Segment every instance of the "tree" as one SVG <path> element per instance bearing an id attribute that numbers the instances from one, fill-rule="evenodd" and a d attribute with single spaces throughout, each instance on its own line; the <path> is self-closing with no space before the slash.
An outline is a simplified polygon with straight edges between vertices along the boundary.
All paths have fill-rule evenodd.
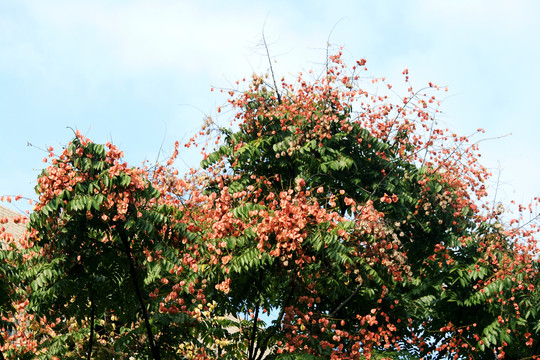
<path id="1" fill-rule="evenodd" d="M 123 354 L 146 353 L 143 345 L 145 336 L 152 358 L 161 359 L 161 352 L 154 333 L 158 327 L 162 336 L 171 336 L 166 328 L 155 325 L 164 319 L 157 315 L 150 318 L 152 312 L 157 312 L 157 302 L 148 297 L 156 286 L 155 279 L 172 266 L 167 259 L 171 258 L 174 264 L 179 247 L 170 245 L 178 242 L 183 230 L 175 225 L 175 210 L 158 201 L 159 191 L 152 186 L 145 171 L 139 168 L 128 168 L 126 164 L 120 161 L 122 154 L 113 144 L 101 145 L 94 144 L 78 134 L 58 158 L 53 158 L 52 163 L 39 178 L 36 190 L 40 197 L 39 201 L 30 217 L 29 227 L 32 231 L 25 243 L 26 255 L 20 265 L 20 278 L 28 293 L 26 311 L 57 320 L 45 326 L 52 331 L 38 341 L 38 348 L 47 348 L 41 355 L 48 358 L 52 355 L 80 358 L 82 352 L 91 358 L 96 338 L 109 338 L 109 349 L 98 349 L 103 357 L 119 356 Z M 153 265 L 150 253 L 161 261 Z M 180 324 L 182 319 L 175 319 L 176 324 Z M 80 346 L 87 343 L 83 352 Z M 171 316 L 164 320 L 170 322 Z"/>
<path id="2" fill-rule="evenodd" d="M 122 154 L 113 144 L 97 145 L 78 134 L 59 157 L 51 153 L 51 164 L 40 176 L 36 190 L 41 198 L 30 218 L 28 234 L 6 264 L 14 279 L 14 293 L 21 294 L 17 310 L 1 308 L 7 319 L 14 319 L 23 330 L 3 337 L 9 341 L 1 348 L 10 355 L 73 358 L 107 357 L 229 359 L 351 359 L 389 357 L 525 358 L 537 355 L 540 329 L 536 229 L 515 221 L 503 226 L 500 212 L 487 203 L 484 183 L 490 174 L 478 163 L 477 144 L 467 145 L 470 139 L 437 127 L 437 86 L 432 84 L 417 92 L 412 91 L 396 105 L 387 96 L 370 94 L 361 86 L 365 59 L 347 69 L 339 53 L 329 58 L 323 77 L 309 81 L 299 76 L 296 84 L 266 84 L 264 78 L 254 75 L 247 91 L 231 92 L 230 104 L 236 113 L 237 126 L 226 130 L 208 119 L 201 134 L 213 135 L 217 130 L 216 148 L 205 155 L 200 168 L 181 178 L 172 166 L 179 147 L 164 166 L 130 168 L 122 160 Z M 259 318 L 267 312 L 267 324 Z"/>
<path id="3" fill-rule="evenodd" d="M 296 87 L 283 82 L 280 90 L 265 84 L 263 77 L 254 77 L 250 89 L 231 99 L 239 121 L 239 130 L 235 132 L 221 131 L 225 136 L 224 144 L 201 163 L 211 172 L 206 192 L 218 198 L 219 217 L 227 224 L 212 225 L 210 237 L 225 240 L 232 252 L 227 254 L 230 288 L 223 311 L 258 313 L 259 308 L 272 308 L 279 314 L 271 326 L 260 330 L 254 321 L 249 345 L 263 350 L 272 331 L 279 329 L 282 337 L 274 337 L 279 350 L 320 356 L 366 357 L 375 349 L 379 351 L 407 349 L 418 355 L 433 352 L 476 356 L 511 353 L 524 357 L 533 354 L 530 323 L 519 311 L 534 296 L 531 292 L 539 278 L 534 246 L 524 247 L 515 239 L 524 233 L 499 230 L 496 214 L 481 213 L 478 205 L 486 194 L 484 184 L 489 173 L 477 162 L 477 145 L 465 146 L 469 139 L 436 127 L 436 97 L 411 91 L 400 106 L 391 104 L 387 97 L 371 95 L 357 86 L 366 61 L 360 60 L 348 74 L 339 54 L 331 58 L 324 78 L 310 83 L 299 77 Z M 527 306 L 529 316 L 537 311 Z"/>
<path id="4" fill-rule="evenodd" d="M 12 290 L 9 286 L 12 274 L 12 270 L 9 266 L 5 266 L 9 256 L 7 251 L 1 248 L 0 253 L 0 260 L 3 260 L 0 264 L 0 314 L 14 313 L 15 309 L 13 305 L 13 297 Z M 4 331 L 13 331 L 15 325 L 9 319 L 2 317 L 0 320 L 0 328 L 5 329 Z M 0 338 L 1 345 L 5 345 L 4 342 L 4 338 Z M 0 359 L 4 360 L 3 354 L 0 350 Z"/>

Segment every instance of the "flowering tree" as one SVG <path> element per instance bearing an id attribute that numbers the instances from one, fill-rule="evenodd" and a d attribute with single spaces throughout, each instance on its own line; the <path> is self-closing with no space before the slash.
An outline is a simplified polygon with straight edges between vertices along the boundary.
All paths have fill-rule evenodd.
<path id="1" fill-rule="evenodd" d="M 230 104 L 235 112 L 236 127 L 222 128 L 207 120 L 200 134 L 217 134 L 216 148 L 206 153 L 200 167 L 181 178 L 172 166 L 179 149 L 164 166 L 130 168 L 122 160 L 122 154 L 113 144 L 97 145 L 78 134 L 58 157 L 50 150 L 51 165 L 40 176 L 36 189 L 40 197 L 23 238 L 9 240 L 10 250 L 2 254 L 11 282 L 0 283 L 0 294 L 10 294 L 9 301 L 0 304 L 5 323 L 15 325 L 18 331 L 4 332 L 3 352 L 18 357 L 102 358 L 277 359 L 301 358 L 357 359 L 374 357 L 453 356 L 460 358 L 525 358 L 539 355 L 538 262 L 534 223 L 519 218 L 504 226 L 500 211 L 485 200 L 487 172 L 478 162 L 477 145 L 468 145 L 469 139 L 436 127 L 438 87 L 432 84 L 418 92 L 412 91 L 395 105 L 387 96 L 368 93 L 359 74 L 366 70 L 364 59 L 348 69 L 339 54 L 330 57 L 323 77 L 308 82 L 301 74 L 295 83 L 266 84 L 265 78 L 254 75 L 246 90 L 231 93 Z M 372 81 L 392 89 L 380 78 Z M 198 145 L 195 138 L 185 146 Z"/>
<path id="2" fill-rule="evenodd" d="M 129 354 L 145 353 L 144 343 L 148 344 L 148 351 L 154 359 L 161 359 L 160 347 L 156 342 L 155 328 L 159 328 L 161 336 L 175 338 L 170 329 L 182 323 L 184 319 L 175 319 L 175 325 L 165 329 L 155 324 L 164 321 L 157 310 L 159 303 L 149 295 L 156 288 L 155 280 L 162 280 L 161 273 L 169 270 L 172 266 L 167 259 L 176 261 L 182 230 L 176 223 L 176 210 L 159 201 L 159 191 L 152 186 L 144 169 L 130 168 L 120 160 L 122 153 L 113 145 L 97 145 L 78 135 L 58 158 L 51 151 L 52 163 L 39 178 L 36 190 L 39 195 L 39 201 L 30 217 L 29 227 L 31 231 L 14 249 L 23 254 L 19 264 L 21 285 L 26 292 L 24 312 L 40 316 L 37 326 L 43 327 L 38 334 L 28 334 L 33 343 L 18 348 L 17 351 L 34 351 L 46 358 L 56 355 L 66 358 L 79 358 L 85 353 L 90 360 L 96 340 L 109 346 L 98 349 L 101 358 Z M 155 256 L 160 262 L 152 262 Z M 152 317 L 152 311 L 159 314 Z"/>
<path id="3" fill-rule="evenodd" d="M 539 275 L 533 232 L 501 228 L 497 212 L 481 211 L 480 206 L 486 193 L 484 183 L 489 174 L 478 162 L 477 145 L 467 145 L 469 139 L 436 127 L 437 103 L 436 97 L 423 92 L 440 90 L 433 84 L 404 98 L 401 104 L 392 104 L 387 97 L 372 95 L 362 89 L 359 75 L 366 67 L 363 59 L 350 69 L 343 65 L 340 54 L 331 58 L 325 77 L 310 83 L 299 76 L 296 86 L 282 82 L 281 88 L 265 84 L 264 78 L 255 76 L 249 89 L 230 99 L 240 125 L 237 132 L 220 131 L 225 137 L 223 145 L 204 160 L 202 165 L 209 170 L 207 193 L 221 200 L 213 207 L 220 210 L 219 216 L 206 212 L 212 218 L 221 218 L 219 222 L 209 222 L 210 239 L 225 240 L 228 245 L 224 278 L 231 281 L 225 310 L 259 313 L 260 309 L 273 309 L 277 316 L 272 325 L 259 328 L 255 319 L 250 330 L 252 347 L 264 351 L 271 337 L 277 352 L 301 353 L 315 357 L 356 358 L 369 355 L 374 351 L 384 354 L 407 349 L 411 354 L 447 353 L 459 356 L 529 356 L 534 353 L 531 323 L 538 312 L 530 307 Z M 250 304 L 245 294 L 254 294 Z M 281 338 L 273 334 L 279 328 Z M 529 309 L 524 317 L 522 307 Z M 249 358 L 260 358 L 251 352 Z"/>

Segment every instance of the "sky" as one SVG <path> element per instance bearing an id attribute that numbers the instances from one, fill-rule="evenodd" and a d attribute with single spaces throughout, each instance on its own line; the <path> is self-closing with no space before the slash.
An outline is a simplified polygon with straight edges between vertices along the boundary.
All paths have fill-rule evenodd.
<path id="1" fill-rule="evenodd" d="M 497 200 L 506 203 L 513 199 L 526 203 L 540 192 L 538 188 L 540 143 L 536 138 L 540 132 L 537 91 L 540 80 L 540 21 L 540 2 L 533 0 L 435 0 L 388 1 L 340 0 L 209 1 L 153 0 L 0 0 L 0 195 L 21 195 L 35 199 L 34 187 L 46 154 L 42 149 L 52 146 L 58 150 L 73 138 L 72 129 L 77 129 L 96 142 L 112 141 L 124 151 L 129 164 L 137 165 L 146 160 L 154 161 L 172 152 L 174 141 L 186 141 L 197 131 L 206 115 L 216 116 L 216 108 L 225 102 L 225 98 L 210 87 L 229 88 L 237 79 L 268 71 L 268 63 L 262 43 L 263 31 L 278 75 L 293 76 L 300 71 L 318 70 L 324 62 L 327 44 L 342 46 L 346 61 L 366 58 L 370 76 L 385 77 L 392 85 L 401 83 L 403 69 L 408 68 L 413 86 L 420 88 L 431 82 L 449 87 L 441 107 L 443 123 L 460 134 L 469 134 L 481 126 L 486 132 L 481 143 L 482 163 L 495 174 L 489 185 L 493 197 L 497 187 Z M 181 152 L 176 164 L 181 170 L 199 163 L 197 153 Z M 227 124 L 227 114 L 221 114 L 219 120 Z M 30 209 L 21 202 L 19 209 Z"/>

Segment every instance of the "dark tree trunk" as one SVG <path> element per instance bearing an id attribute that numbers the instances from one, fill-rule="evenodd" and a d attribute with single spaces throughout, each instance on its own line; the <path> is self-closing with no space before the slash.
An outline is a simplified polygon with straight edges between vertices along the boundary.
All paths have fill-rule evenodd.
<path id="1" fill-rule="evenodd" d="M 148 315 L 147 311 L 141 292 L 138 281 L 134 260 L 131 251 L 130 245 L 127 236 L 124 232 L 120 232 L 121 239 L 124 244 L 125 248 L 125 252 L 129 262 L 130 269 L 130 273 L 133 283 L 138 300 L 141 308 L 141 312 L 145 323 L 150 349 L 154 360 L 161 360 L 159 349 L 156 345 L 150 324 Z"/>
<path id="2" fill-rule="evenodd" d="M 95 323 L 95 306 L 93 298 L 93 294 L 91 292 L 90 302 L 91 301 L 90 325 L 90 335 L 88 347 L 88 355 L 86 359 L 91 360 L 93 342 Z"/>

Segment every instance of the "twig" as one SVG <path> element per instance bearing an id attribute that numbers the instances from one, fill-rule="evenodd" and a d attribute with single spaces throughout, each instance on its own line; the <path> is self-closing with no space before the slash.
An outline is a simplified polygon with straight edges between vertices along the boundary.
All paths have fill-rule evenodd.
<path id="1" fill-rule="evenodd" d="M 348 303 L 359 291 L 362 285 L 358 285 L 354 292 L 341 303 L 336 309 L 331 312 L 330 317 L 334 317 L 340 309 Z"/>
<path id="2" fill-rule="evenodd" d="M 277 84 L 274 73 L 270 55 L 269 52 L 268 46 L 266 41 L 264 33 L 264 29 L 263 28 L 262 35 L 263 43 L 266 51 L 268 62 L 269 62 L 270 70 L 272 77 L 274 85 L 274 89 L 276 93 L 278 99 L 278 103 L 281 104 L 282 103 L 281 96 L 278 90 Z"/>

